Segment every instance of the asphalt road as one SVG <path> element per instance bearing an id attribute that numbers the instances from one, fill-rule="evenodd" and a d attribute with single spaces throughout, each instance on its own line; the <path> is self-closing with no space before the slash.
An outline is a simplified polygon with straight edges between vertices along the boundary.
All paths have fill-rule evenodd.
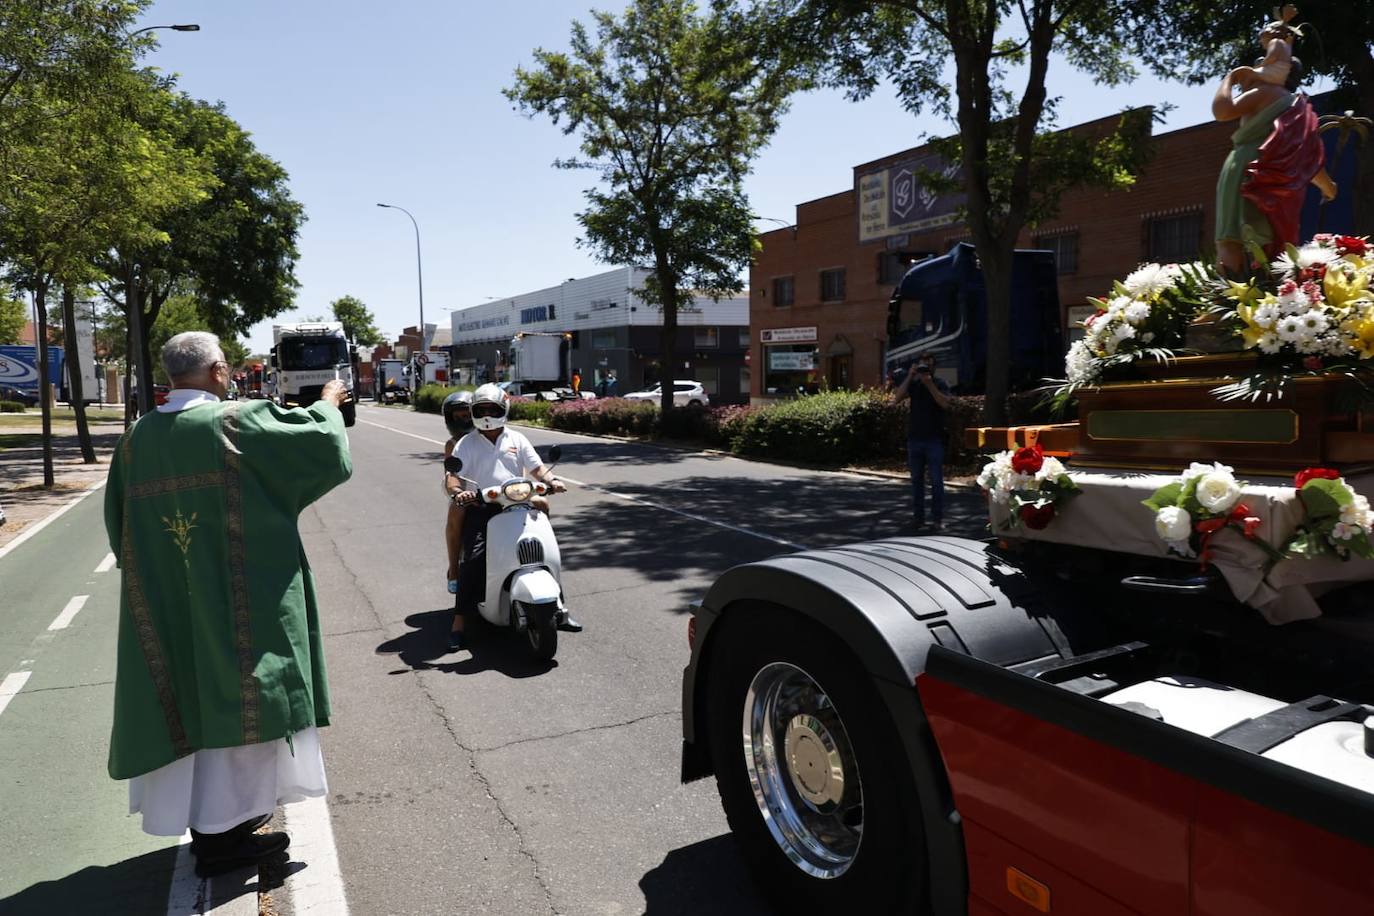
<path id="1" fill-rule="evenodd" d="M 443 501 L 439 494 L 438 459 L 445 432 L 437 417 L 365 406 L 351 432 L 354 478 L 302 514 L 301 529 L 323 606 L 335 724 L 322 732 L 331 789 L 328 803 L 344 890 L 352 913 L 630 914 L 767 913 L 736 855 L 711 781 L 678 784 L 680 673 L 686 658 L 686 609 L 725 568 L 785 551 L 892 535 L 909 519 L 908 487 L 900 482 L 808 471 L 529 429 L 534 444 L 562 444 L 561 473 L 585 484 L 556 499 L 553 518 L 563 554 L 565 594 L 587 630 L 561 636 L 557 664 L 539 667 L 512 635 L 487 630 L 468 653 L 444 652 L 451 600 L 444 589 Z M 162 913 L 175 852 L 171 842 L 143 836 L 124 810 L 124 787 L 104 777 L 119 573 L 91 573 L 106 551 L 96 495 L 0 561 L 0 672 L 33 671 L 0 717 L 0 912 L 64 912 L 72 900 L 102 900 L 101 912 Z M 292 861 L 272 902 L 286 916 L 296 911 L 292 893 L 312 873 L 309 861 Z M 981 524 L 978 500 L 958 494 L 946 514 L 956 530 L 975 533 Z M 67 629 L 44 630 L 74 593 L 91 596 Z"/>

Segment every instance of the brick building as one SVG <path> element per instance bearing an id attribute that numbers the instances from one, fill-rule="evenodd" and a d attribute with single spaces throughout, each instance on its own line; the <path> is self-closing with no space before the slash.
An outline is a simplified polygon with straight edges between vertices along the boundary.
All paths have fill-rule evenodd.
<path id="1" fill-rule="evenodd" d="M 965 227 L 955 220 L 960 197 L 925 195 L 913 175 L 920 168 L 931 169 L 936 161 L 925 148 L 916 148 L 853 167 L 853 188 L 797 205 L 795 225 L 760 234 L 761 248 L 750 273 L 752 400 L 783 395 L 802 385 L 826 384 L 836 388 L 880 385 L 887 344 L 887 302 L 911 260 L 947 252 L 958 241 L 970 241 Z M 1058 217 L 1023 232 L 1017 246 L 1049 249 L 1057 253 L 1062 317 L 1065 329 L 1091 312 L 1085 297 L 1106 295 L 1113 280 L 1120 279 L 1144 261 L 1182 261 L 1211 257 L 1216 176 L 1229 150 L 1234 124 L 1207 123 L 1155 135 L 1155 156 L 1130 190 L 1111 192 L 1083 187 L 1064 194 Z M 1331 208 L 1324 227 L 1329 232 L 1350 221 L 1349 194 Z M 1354 156 L 1347 155 L 1336 180 L 1353 188 Z M 1118 115 L 1070 128 L 1094 133 L 1111 127 Z M 1315 190 L 1304 213 L 1304 233 L 1316 231 Z M 901 203 L 908 206 L 905 224 L 889 219 Z"/>

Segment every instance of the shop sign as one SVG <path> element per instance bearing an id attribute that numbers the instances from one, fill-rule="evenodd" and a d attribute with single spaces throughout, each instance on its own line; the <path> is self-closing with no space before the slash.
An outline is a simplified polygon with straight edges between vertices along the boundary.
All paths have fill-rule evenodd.
<path id="1" fill-rule="evenodd" d="M 958 208 L 964 204 L 966 196 L 963 192 L 939 193 L 926 186 L 922 175 L 938 174 L 948 179 L 957 177 L 960 171 L 959 166 L 948 162 L 942 157 L 933 154 L 898 163 L 892 167 L 858 176 L 859 218 L 859 242 L 868 242 L 896 235 L 921 232 L 956 223 Z"/>
<path id="2" fill-rule="evenodd" d="M 766 329 L 760 331 L 760 341 L 765 344 L 774 343 L 799 343 L 816 342 L 818 338 L 817 333 L 817 327 L 801 327 Z"/>
<path id="3" fill-rule="evenodd" d="M 779 371 L 811 371 L 815 369 L 815 351 L 794 352 L 769 350 L 768 355 L 768 362 L 770 370 Z"/>
<path id="4" fill-rule="evenodd" d="M 458 331 L 482 330 L 494 327 L 507 326 L 510 322 L 510 314 L 479 320 L 466 321 L 459 324 Z"/>

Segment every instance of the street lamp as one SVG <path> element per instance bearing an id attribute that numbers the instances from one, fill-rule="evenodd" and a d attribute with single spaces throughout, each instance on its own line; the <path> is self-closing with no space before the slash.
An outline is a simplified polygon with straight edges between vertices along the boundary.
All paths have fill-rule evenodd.
<path id="1" fill-rule="evenodd" d="M 414 227 L 416 239 L 417 265 L 417 277 L 419 292 L 419 315 L 420 321 L 418 330 L 421 342 L 421 351 L 425 350 L 425 335 L 421 249 L 420 233 L 417 222 L 411 213 L 403 207 L 384 203 L 376 203 L 378 207 L 398 210 L 406 214 L 410 219 Z"/>
<path id="2" fill-rule="evenodd" d="M 150 366 L 144 366 L 143 343 L 144 329 L 142 325 L 141 302 L 138 295 L 134 266 L 132 261 L 126 264 L 126 303 L 128 314 L 127 332 L 131 347 L 136 353 L 137 383 L 137 414 L 141 416 L 149 412 L 152 396 L 152 371 Z M 126 35 L 126 42 L 140 34 L 160 29 L 184 32 L 195 32 L 200 30 L 199 24 L 175 24 L 143 27 Z M 134 353 L 126 354 L 126 359 L 135 359 Z"/>

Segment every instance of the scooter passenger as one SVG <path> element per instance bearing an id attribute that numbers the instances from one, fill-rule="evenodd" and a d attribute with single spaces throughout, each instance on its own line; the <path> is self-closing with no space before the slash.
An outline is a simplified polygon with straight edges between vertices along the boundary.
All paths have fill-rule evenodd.
<path id="1" fill-rule="evenodd" d="M 484 384 L 474 392 L 471 409 L 475 431 L 460 440 L 453 452 L 462 462 L 461 480 L 451 474 L 447 475 L 446 484 L 454 504 L 467 507 L 462 525 L 463 562 L 459 578 L 457 608 L 449 643 L 450 651 L 463 648 L 465 622 L 485 597 L 486 575 L 486 530 L 488 521 L 501 511 L 500 507 L 479 502 L 479 490 L 500 486 L 514 477 L 531 477 L 549 484 L 555 493 L 566 492 L 566 486 L 545 466 L 523 433 L 508 428 L 509 401 L 505 392 L 496 384 Z M 584 628 L 570 616 L 559 628 L 577 633 Z M 531 505 L 548 514 L 547 499 L 531 499 Z"/>
<path id="2" fill-rule="evenodd" d="M 441 413 L 450 437 L 445 446 L 444 457 L 450 456 L 460 440 L 473 430 L 471 411 L 472 393 L 463 391 L 449 394 L 441 406 Z M 447 581 L 449 594 L 456 594 L 458 589 L 458 577 L 462 552 L 462 528 L 466 507 L 453 502 L 449 488 L 449 475 L 445 475 L 445 493 L 451 496 L 445 531 L 448 562 L 447 569 Z"/>

